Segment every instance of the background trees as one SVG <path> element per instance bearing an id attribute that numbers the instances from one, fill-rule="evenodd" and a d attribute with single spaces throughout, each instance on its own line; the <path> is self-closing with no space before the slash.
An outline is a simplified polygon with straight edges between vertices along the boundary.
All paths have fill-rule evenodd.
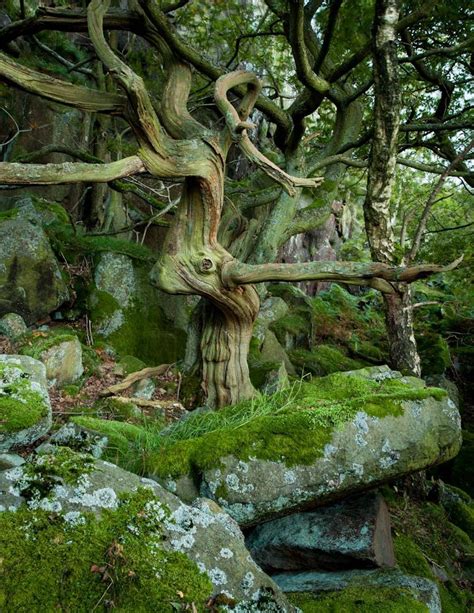
<path id="1" fill-rule="evenodd" d="M 399 18 L 394 21 L 391 46 L 392 80 L 388 85 L 379 66 L 377 105 L 381 108 L 383 93 L 392 95 L 386 103 L 400 125 L 393 135 L 389 156 L 396 156 L 398 166 L 415 169 L 424 185 L 433 184 L 425 200 L 416 193 L 407 208 L 403 187 L 395 185 L 396 203 L 388 192 L 377 218 L 371 192 L 385 138 L 379 138 L 373 114 L 374 89 L 372 29 L 374 2 L 270 2 L 208 4 L 187 2 L 161 6 L 145 1 L 110 11 L 104 18 L 104 28 L 111 33 L 105 45 L 96 38 L 93 46 L 80 34 L 87 29 L 85 14 L 67 9 L 42 9 L 38 14 L 5 26 L 0 35 L 4 51 L 0 68 L 5 81 L 52 100 L 67 102 L 85 111 L 92 139 L 84 138 L 80 151 L 51 144 L 49 150 L 36 149 L 31 157 L 17 155 L 18 161 L 47 161 L 53 151 L 78 157 L 88 166 L 55 168 L 67 182 L 105 180 L 115 193 L 133 192 L 152 207 L 167 208 L 167 221 L 187 214 L 174 212 L 173 202 L 162 198 L 163 185 L 145 174 L 123 182 L 123 175 L 152 169 L 151 156 L 114 161 L 135 150 L 137 142 L 166 161 L 169 152 L 153 116 L 154 112 L 170 138 L 193 137 L 198 126 L 185 110 L 188 68 L 173 63 L 182 61 L 195 68 L 187 107 L 205 129 L 222 128 L 222 112 L 232 136 L 251 134 L 246 155 L 229 140 L 223 148 L 229 149 L 225 192 L 218 231 L 219 244 L 232 256 L 255 267 L 282 259 L 294 263 L 316 257 L 321 246 L 321 230 L 334 215 L 334 201 L 343 202 L 342 211 L 359 198 L 360 181 L 366 182 L 365 168 L 371 163 L 371 180 L 365 201 L 366 228 L 375 261 L 392 265 L 415 262 L 436 196 L 436 181 L 441 178 L 440 189 L 451 181 L 456 191 L 472 184 L 468 130 L 472 121 L 472 110 L 465 93 L 472 77 L 470 14 L 464 3 L 401 2 Z M 214 102 L 215 80 L 238 67 L 253 71 L 263 79 L 263 89 L 256 98 L 251 126 L 239 127 L 224 96 Z M 410 296 L 401 283 L 387 305 L 392 333 L 392 364 L 417 373 L 418 367 L 412 341 Z M 103 188 L 85 186 L 80 215 L 89 228 L 125 231 L 135 224 L 116 196 Z M 310 180 L 293 186 L 290 195 L 266 176 L 279 171 L 250 150 L 252 141 L 280 168 L 305 179 L 324 174 L 324 182 L 314 190 L 304 187 Z M 250 269 L 232 271 L 238 282 L 273 279 L 276 270 Z M 338 265 L 328 269 L 314 264 L 310 269 L 292 268 L 292 278 L 310 279 L 323 269 L 333 278 Z M 233 104 L 248 91 L 246 77 L 230 94 Z M 63 72 L 76 83 L 68 87 L 44 75 Z M 144 76 L 144 90 L 136 87 L 137 80 L 123 62 Z M 12 166 L 4 182 L 24 182 Z M 151 173 L 165 179 L 174 173 L 161 167 Z M 383 251 L 373 247 L 377 231 L 385 244 Z M 169 251 L 172 243 L 189 243 L 189 239 L 174 237 L 164 249 Z M 143 222 L 143 207 L 129 199 L 138 210 L 138 222 Z M 4 160 L 12 160 L 12 147 L 4 146 Z M 134 137 L 121 117 L 125 116 L 135 126 Z M 128 103 L 115 83 L 126 87 Z M 387 164 L 382 164 L 378 176 L 387 175 Z M 383 111 L 377 115 L 382 123 L 390 117 Z M 390 2 L 379 3 L 379 8 L 394 8 Z M 43 72 L 41 78 L 31 72 L 31 66 Z M 18 139 L 15 129 L 6 139 Z M 38 182 L 30 173 L 25 182 Z M 155 48 L 161 56 L 161 64 L 156 62 Z M 41 181 L 50 182 L 57 177 L 46 176 Z M 106 112 L 105 120 L 94 112 Z M 179 176 L 187 174 L 181 165 Z"/>

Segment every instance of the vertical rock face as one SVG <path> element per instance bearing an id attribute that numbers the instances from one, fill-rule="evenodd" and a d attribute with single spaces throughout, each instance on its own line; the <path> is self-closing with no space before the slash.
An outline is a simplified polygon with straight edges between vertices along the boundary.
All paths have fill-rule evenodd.
<path id="1" fill-rule="evenodd" d="M 382 497 L 374 492 L 309 512 L 298 513 L 263 524 L 255 528 L 247 538 L 247 545 L 258 564 L 267 571 L 312 569 L 331 570 L 348 568 L 393 567 L 395 562 L 388 509 Z"/>
<path id="2" fill-rule="evenodd" d="M 149 363 L 157 364 L 176 361 L 177 358 L 184 355 L 185 345 L 185 335 L 183 331 L 176 328 L 171 320 L 167 318 L 161 306 L 159 293 L 151 285 L 148 278 L 148 270 L 146 264 L 134 262 L 129 256 L 116 253 L 103 253 L 95 266 L 94 283 L 89 296 L 89 308 L 95 334 L 104 338 L 120 353 L 127 355 L 133 355 Z"/>
<path id="3" fill-rule="evenodd" d="M 68 291 L 48 240 L 38 221 L 22 214 L 22 206 L 0 214 L 0 316 L 7 313 L 20 314 L 29 325 L 48 314 L 68 299 Z"/>
<path id="4" fill-rule="evenodd" d="M 47 388 L 45 367 L 42 363 L 28 356 L 0 355 L 0 452 L 5 452 L 18 445 L 27 445 L 35 441 L 46 433 L 51 426 L 52 413 Z"/>

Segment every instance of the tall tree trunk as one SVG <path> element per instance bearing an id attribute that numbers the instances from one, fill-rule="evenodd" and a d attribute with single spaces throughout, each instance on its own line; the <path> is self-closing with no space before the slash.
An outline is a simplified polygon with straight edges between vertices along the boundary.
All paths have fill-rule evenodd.
<path id="1" fill-rule="evenodd" d="M 204 391 L 211 406 L 223 406 L 235 403 L 252 397 L 255 392 L 250 380 L 247 359 L 254 321 L 258 313 L 259 303 L 257 292 L 253 286 L 240 288 L 243 290 L 233 308 L 208 300 L 204 310 L 204 324 L 201 340 L 201 349 L 203 373 L 203 383 Z"/>
<path id="2" fill-rule="evenodd" d="M 374 134 L 369 161 L 369 171 L 366 198 L 364 204 L 365 223 L 373 260 L 392 265 L 396 263 L 395 250 L 395 239 L 392 224 L 390 204 L 396 169 L 397 143 L 400 120 L 401 99 L 398 72 L 396 38 L 396 28 L 399 12 L 399 0 L 376 0 L 373 48 L 375 97 L 374 116 Z M 395 293 L 385 297 L 386 320 L 390 350 L 391 367 L 416 375 L 420 375 L 420 361 L 417 353 L 413 325 L 413 315 L 411 305 L 411 293 L 405 284 L 395 284 Z"/>

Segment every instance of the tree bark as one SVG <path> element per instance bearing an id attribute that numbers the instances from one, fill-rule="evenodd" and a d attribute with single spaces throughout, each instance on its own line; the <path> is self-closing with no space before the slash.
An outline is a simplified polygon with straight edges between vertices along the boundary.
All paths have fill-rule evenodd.
<path id="1" fill-rule="evenodd" d="M 400 124 L 400 113 L 401 101 L 396 42 L 399 11 L 399 0 L 376 0 L 373 44 L 375 101 L 374 112 L 374 131 L 369 159 L 369 169 L 366 198 L 364 204 L 364 214 L 367 233 L 373 260 L 390 265 L 396 262 L 396 252 L 390 204 L 395 176 L 398 147 L 398 135 Z M 393 285 L 394 293 L 384 295 L 384 300 L 391 364 L 395 369 L 420 376 L 420 361 L 417 353 L 413 325 L 413 315 L 410 302 L 411 294 L 407 286 L 398 283 Z"/>
<path id="2" fill-rule="evenodd" d="M 405 284 L 397 284 L 396 292 L 389 294 L 384 294 L 385 312 L 385 316 L 388 335 L 390 361 L 401 373 L 420 376 L 421 372 L 421 367 L 414 334 L 413 321 L 412 290 L 410 286 Z"/>

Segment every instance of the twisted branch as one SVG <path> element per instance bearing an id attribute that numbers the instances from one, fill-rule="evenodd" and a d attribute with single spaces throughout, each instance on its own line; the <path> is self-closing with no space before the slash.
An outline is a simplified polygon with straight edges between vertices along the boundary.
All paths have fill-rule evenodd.
<path id="1" fill-rule="evenodd" d="M 261 153 L 251 141 L 247 133 L 247 129 L 252 128 L 252 124 L 245 121 L 252 110 L 261 88 L 261 84 L 258 78 L 252 73 L 244 71 L 235 71 L 219 78 L 216 82 L 214 95 L 217 106 L 223 115 L 232 138 L 239 146 L 247 158 L 263 170 L 267 175 L 280 184 L 291 196 L 296 194 L 295 187 L 316 187 L 324 180 L 320 177 L 310 178 L 302 178 L 294 176 L 288 174 Z M 247 90 L 238 109 L 234 108 L 227 98 L 228 91 L 232 88 L 246 84 Z"/>

